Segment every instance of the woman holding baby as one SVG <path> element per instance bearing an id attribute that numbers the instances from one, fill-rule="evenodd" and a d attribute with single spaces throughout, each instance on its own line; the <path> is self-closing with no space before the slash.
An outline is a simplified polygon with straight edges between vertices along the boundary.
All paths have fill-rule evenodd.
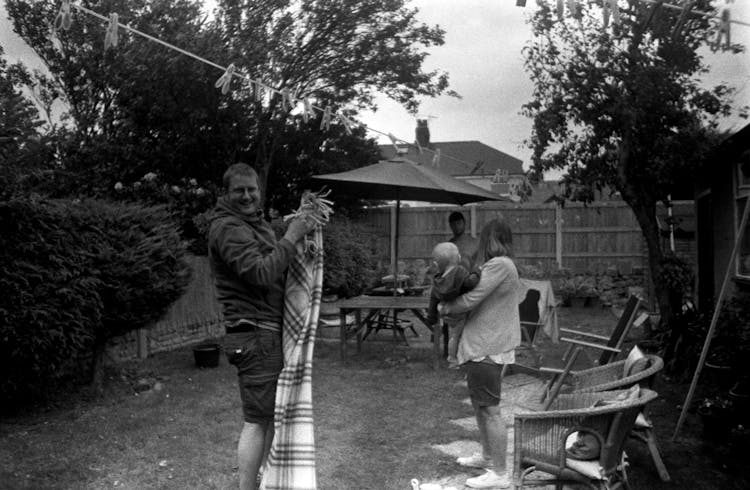
<path id="1" fill-rule="evenodd" d="M 465 367 L 471 402 L 474 409 L 480 434 L 482 453 L 460 458 L 456 461 L 463 466 L 488 469 L 484 474 L 467 480 L 466 485 L 471 488 L 508 488 L 512 484 L 506 465 L 507 441 L 507 430 L 499 407 L 503 364 L 515 363 L 514 349 L 521 343 L 519 308 L 519 299 L 520 284 L 517 270 L 512 259 L 512 233 L 510 228 L 502 219 L 493 219 L 484 226 L 481 232 L 475 257 L 475 263 L 480 265 L 481 274 L 479 282 L 472 290 L 451 301 L 440 303 L 440 313 L 448 317 L 466 314 L 462 335 L 459 342 L 457 357 L 459 364 Z"/>

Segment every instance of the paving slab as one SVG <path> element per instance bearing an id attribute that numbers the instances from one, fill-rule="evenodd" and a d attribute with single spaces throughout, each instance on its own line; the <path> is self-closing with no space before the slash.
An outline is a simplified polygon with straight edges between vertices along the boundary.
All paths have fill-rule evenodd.
<path id="1" fill-rule="evenodd" d="M 503 418 L 506 423 L 508 431 L 508 445 L 507 466 L 512 472 L 513 464 L 513 418 L 515 413 L 542 409 L 539 400 L 544 384 L 543 380 L 522 373 L 518 373 L 506 377 L 503 381 L 503 390 L 501 404 Z M 464 485 L 467 478 L 481 474 L 481 470 L 463 469 L 456 464 L 456 473 L 439 479 L 420 479 L 421 483 L 440 484 L 443 490 L 447 490 L 452 487 L 457 490 L 463 490 L 469 488 Z M 454 459 L 460 456 L 467 456 L 481 451 L 481 446 L 478 440 L 460 440 L 445 444 L 439 444 L 431 446 L 435 450 Z M 473 433 L 478 433 L 476 420 L 473 414 L 466 417 L 450 420 L 451 423 Z M 470 400 L 467 396 L 461 400 L 462 404 L 468 408 L 467 415 L 472 413 Z M 528 476 L 535 479 L 544 478 L 546 474 L 535 472 Z M 455 385 L 466 387 L 466 380 L 458 380 Z M 538 487 L 543 490 L 554 489 L 553 485 Z"/>

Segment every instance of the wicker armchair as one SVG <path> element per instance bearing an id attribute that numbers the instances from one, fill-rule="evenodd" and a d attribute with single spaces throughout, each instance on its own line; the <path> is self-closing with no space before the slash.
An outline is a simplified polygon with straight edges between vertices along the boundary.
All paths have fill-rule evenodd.
<path id="1" fill-rule="evenodd" d="M 663 361 L 658 355 L 646 355 L 648 362 L 646 368 L 629 376 L 624 376 L 625 359 L 608 364 L 576 372 L 563 372 L 558 378 L 554 378 L 554 384 L 548 383 L 545 393 L 546 397 L 544 408 L 546 411 L 554 401 L 564 384 L 567 384 L 571 393 L 596 392 L 625 389 L 637 384 L 642 387 L 653 388 L 654 383 L 657 373 L 661 371 L 664 365 Z M 654 464 L 662 481 L 670 481 L 670 477 L 661 456 L 653 426 L 645 408 L 638 417 L 632 431 L 631 436 L 647 445 Z"/>
<path id="2" fill-rule="evenodd" d="M 609 489 L 628 488 L 627 476 L 623 462 L 623 449 L 625 441 L 643 407 L 658 396 L 653 390 L 641 389 L 636 398 L 597 407 L 601 401 L 612 401 L 629 392 L 624 390 L 601 392 L 587 392 L 559 396 L 552 405 L 550 411 L 515 414 L 514 424 L 514 468 L 515 488 L 555 484 L 557 489 L 562 489 L 563 484 L 586 484 L 593 488 Z M 594 434 L 599 441 L 601 448 L 598 460 L 583 463 L 567 458 L 565 447 L 567 438 L 573 433 L 581 429 Z M 551 478 L 528 478 L 535 470 L 551 475 Z"/>
<path id="3" fill-rule="evenodd" d="M 564 385 L 569 386 L 569 392 L 594 392 L 628 388 L 636 384 L 646 387 L 652 388 L 654 376 L 664 367 L 663 360 L 657 355 L 646 355 L 648 362 L 648 367 L 629 376 L 624 376 L 624 367 L 626 360 L 621 360 L 579 371 L 561 372 L 555 369 L 541 368 L 540 372 L 561 374 L 554 379 L 554 383 L 547 386 L 546 399 L 544 409 L 547 410 Z"/>

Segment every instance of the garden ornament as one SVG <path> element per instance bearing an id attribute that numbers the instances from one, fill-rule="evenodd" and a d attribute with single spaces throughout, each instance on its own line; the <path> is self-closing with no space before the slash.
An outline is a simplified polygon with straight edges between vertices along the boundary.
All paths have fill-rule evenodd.
<path id="1" fill-rule="evenodd" d="M 54 25 L 55 29 L 61 29 L 67 30 L 71 28 L 72 22 L 71 12 L 70 5 L 70 0 L 63 0 L 59 11 L 55 19 Z"/>
<path id="2" fill-rule="evenodd" d="M 106 27 L 104 43 L 104 49 L 106 50 L 112 47 L 116 47 L 118 43 L 118 13 L 110 13 L 107 27 Z"/>
<path id="3" fill-rule="evenodd" d="M 232 63 L 227 67 L 225 72 L 215 83 L 215 87 L 221 89 L 222 94 L 226 94 L 229 92 L 230 88 L 231 81 L 235 70 L 235 65 Z"/>

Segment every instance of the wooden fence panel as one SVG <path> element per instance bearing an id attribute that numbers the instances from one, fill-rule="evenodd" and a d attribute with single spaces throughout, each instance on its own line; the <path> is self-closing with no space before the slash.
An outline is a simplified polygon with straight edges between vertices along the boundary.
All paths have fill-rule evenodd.
<path id="1" fill-rule="evenodd" d="M 513 228 L 515 256 L 520 264 L 534 265 L 548 271 L 556 268 L 559 256 L 563 267 L 574 272 L 602 272 L 611 266 L 626 274 L 640 266 L 648 276 L 647 250 L 635 216 L 623 201 L 602 201 L 587 206 L 568 202 L 564 208 L 557 208 L 555 204 L 522 204 L 502 202 L 463 206 L 401 207 L 400 214 L 399 259 L 406 263 L 428 259 L 435 244 L 448 239 L 451 235 L 447 216 L 454 210 L 462 211 L 467 221 L 467 231 L 474 229 L 478 234 L 484 224 L 496 217 L 504 218 Z M 216 301 L 212 276 L 207 257 L 190 257 L 194 277 L 185 294 L 173 305 L 163 319 L 150 328 L 140 332 L 132 332 L 113 342 L 119 358 L 132 358 L 137 354 L 142 358 L 149 353 L 170 349 L 209 338 L 220 337 L 223 333 L 220 308 Z M 384 272 L 390 269 L 392 207 L 370 209 L 360 221 L 376 232 L 376 249 L 381 251 L 381 265 Z M 695 220 L 692 201 L 675 202 L 675 214 L 684 229 L 694 230 Z M 695 264 L 695 239 L 682 237 L 677 243 L 682 257 Z M 658 210 L 658 215 L 664 223 L 666 211 L 662 205 Z"/>
<path id="2" fill-rule="evenodd" d="M 572 202 L 557 211 L 555 204 L 483 203 L 475 206 L 473 213 L 470 206 L 413 207 L 402 207 L 400 211 L 399 242 L 399 260 L 406 262 L 428 258 L 434 245 L 449 238 L 451 233 L 446 219 L 451 211 L 460 210 L 467 219 L 467 230 L 472 228 L 471 218 L 475 219 L 474 228 L 479 231 L 491 219 L 499 217 L 510 223 L 514 234 L 514 251 L 519 262 L 550 268 L 556 267 L 558 254 L 562 260 L 562 266 L 576 272 L 600 272 L 612 266 L 628 270 L 646 266 L 646 250 L 640 229 L 630 208 L 622 201 L 605 201 L 585 206 Z M 364 222 L 372 226 L 378 235 L 378 249 L 383 251 L 381 256 L 383 263 L 387 264 L 390 256 L 390 228 L 392 208 L 378 208 L 368 212 Z M 556 220 L 559 212 L 561 235 L 558 241 Z"/>

